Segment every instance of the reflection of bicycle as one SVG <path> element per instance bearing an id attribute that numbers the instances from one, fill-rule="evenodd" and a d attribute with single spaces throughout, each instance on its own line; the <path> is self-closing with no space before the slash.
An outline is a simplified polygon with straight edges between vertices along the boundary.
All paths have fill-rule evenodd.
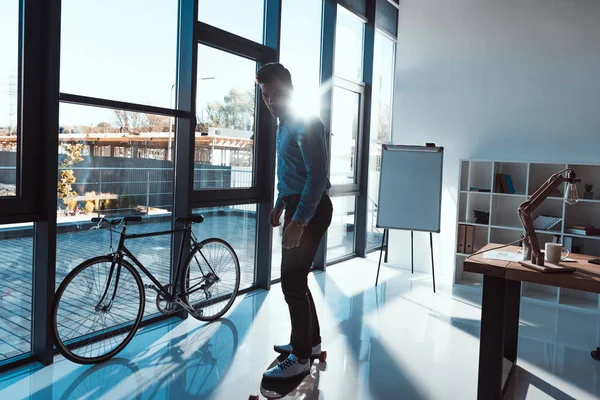
<path id="1" fill-rule="evenodd" d="M 108 363 L 94 366 L 88 369 L 70 385 L 60 398 L 62 400 L 93 398 L 99 399 L 107 395 L 113 391 L 118 384 L 126 383 L 127 387 L 136 389 L 136 395 L 128 398 L 140 399 L 141 395 L 137 389 L 139 385 L 138 367 L 124 359 L 114 358 Z"/>
<path id="2" fill-rule="evenodd" d="M 210 394 L 214 392 L 228 372 L 238 347 L 238 332 L 235 325 L 225 317 L 203 326 L 175 338 L 170 338 L 167 343 L 156 345 L 162 349 L 151 348 L 137 355 L 133 361 L 142 369 L 151 366 L 155 374 L 145 376 L 154 384 L 144 389 L 144 397 L 150 399 L 157 398 L 159 393 L 167 388 L 173 393 L 177 393 L 181 398 L 208 398 Z"/>
<path id="3" fill-rule="evenodd" d="M 105 256 L 96 257 L 83 262 L 67 275 L 57 290 L 53 306 L 53 328 L 56 346 L 66 358 L 76 363 L 89 364 L 106 361 L 120 352 L 135 335 L 144 314 L 145 298 L 145 288 L 152 289 L 157 293 L 156 306 L 161 313 L 168 315 L 183 309 L 195 318 L 204 321 L 216 320 L 225 314 L 234 302 L 240 283 L 240 270 L 238 258 L 231 246 L 221 239 L 213 238 L 198 242 L 191 228 L 193 223 L 201 223 L 204 218 L 200 215 L 176 219 L 185 226 L 175 230 L 137 234 L 127 234 L 127 222 L 140 222 L 142 217 L 124 217 L 117 219 L 93 218 L 97 229 L 108 227 L 109 231 L 119 233 L 118 249 Z M 125 246 L 125 241 L 175 233 L 183 233 L 176 270 L 171 282 L 164 287 Z M 132 261 L 154 284 L 144 285 L 138 272 L 128 260 Z M 184 250 L 190 250 L 184 261 Z M 114 231 L 115 227 L 121 227 L 120 231 Z"/>

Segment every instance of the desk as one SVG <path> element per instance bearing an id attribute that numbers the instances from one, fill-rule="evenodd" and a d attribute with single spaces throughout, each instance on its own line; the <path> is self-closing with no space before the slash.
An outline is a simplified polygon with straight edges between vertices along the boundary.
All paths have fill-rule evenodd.
<path id="1" fill-rule="evenodd" d="M 516 262 L 486 259 L 481 255 L 474 256 L 464 261 L 464 271 L 483 275 L 483 289 L 478 381 L 478 400 L 494 400 L 502 398 L 507 388 L 516 366 L 517 357 L 520 301 L 521 282 L 529 282 L 591 292 L 600 293 L 600 266 L 587 262 L 596 257 L 572 254 L 570 258 L 577 262 L 567 264 L 578 268 L 574 273 L 543 273 L 522 266 Z M 489 244 L 481 250 L 488 250 L 501 245 L 496 244 Z M 518 247 L 510 246 L 507 250 L 519 251 Z"/>

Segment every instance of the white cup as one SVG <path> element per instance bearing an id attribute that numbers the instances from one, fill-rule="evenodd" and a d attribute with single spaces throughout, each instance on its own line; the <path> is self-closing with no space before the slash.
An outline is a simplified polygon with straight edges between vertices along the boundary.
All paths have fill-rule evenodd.
<path id="1" fill-rule="evenodd" d="M 564 260 L 569 256 L 570 252 L 568 249 L 563 247 L 562 244 L 556 243 L 545 243 L 545 260 L 554 263 L 560 263 L 560 261 Z M 566 251 L 566 255 L 562 256 L 562 251 Z"/>

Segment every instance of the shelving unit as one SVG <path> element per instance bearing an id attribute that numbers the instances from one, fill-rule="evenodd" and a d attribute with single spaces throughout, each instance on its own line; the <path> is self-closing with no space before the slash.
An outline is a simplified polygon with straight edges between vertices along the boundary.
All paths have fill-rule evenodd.
<path id="1" fill-rule="evenodd" d="M 460 172 L 458 211 L 458 225 L 474 225 L 474 253 L 489 243 L 505 244 L 520 239 L 523 229 L 517 214 L 517 207 L 525 201 L 553 174 L 566 168 L 573 168 L 582 181 L 578 186 L 580 202 L 569 207 L 558 194 L 547 199 L 534 213 L 534 218 L 541 214 L 561 216 L 561 222 L 548 230 L 536 230 L 541 248 L 547 242 L 552 242 L 555 236 L 559 236 L 561 244 L 567 237 L 572 239 L 572 245 L 583 253 L 600 257 L 600 236 L 583 236 L 565 232 L 566 227 L 576 224 L 587 224 L 600 227 L 600 165 L 593 165 L 500 161 L 462 160 Z M 572 308 L 600 313 L 599 295 L 578 291 L 528 283 L 522 283 L 522 299 L 545 304 L 553 304 L 559 307 Z M 482 290 L 482 275 L 465 272 L 462 267 L 467 254 L 457 252 L 455 256 L 455 284 L 476 290 Z M 495 193 L 495 177 L 497 173 L 503 173 L 511 176 L 515 189 L 515 194 Z M 475 224 L 473 210 L 486 211 L 490 213 L 490 224 Z M 588 183 L 593 184 L 597 197 L 593 199 L 583 199 L 584 187 Z M 564 195 L 565 185 L 560 185 L 560 196 Z M 470 187 L 486 191 L 471 191 Z"/>

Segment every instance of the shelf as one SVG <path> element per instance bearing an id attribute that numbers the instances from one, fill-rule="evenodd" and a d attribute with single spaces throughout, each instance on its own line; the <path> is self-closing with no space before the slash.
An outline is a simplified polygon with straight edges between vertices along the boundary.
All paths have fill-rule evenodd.
<path id="1" fill-rule="evenodd" d="M 524 230 L 523 227 L 512 227 L 504 226 L 492 225 L 489 227 L 496 229 L 500 229 L 518 231 L 522 231 Z"/>
<path id="2" fill-rule="evenodd" d="M 507 230 L 520 231 L 524 231 L 524 227 L 510 227 L 506 226 L 490 225 L 490 228 Z M 562 235 L 562 231 L 546 230 L 535 230 L 536 233 L 552 235 Z M 600 239 L 600 235 L 598 238 Z"/>
<path id="3" fill-rule="evenodd" d="M 517 193 L 513 194 L 505 193 L 500 193 L 494 192 L 493 195 L 496 196 L 516 197 L 518 197 L 527 198 L 528 196 L 524 193 Z"/>
<path id="4" fill-rule="evenodd" d="M 544 234 L 555 235 L 562 235 L 562 233 L 561 231 L 545 230 L 535 230 L 536 233 Z"/>
<path id="5" fill-rule="evenodd" d="M 493 172 L 493 162 L 477 162 L 473 161 L 468 163 L 468 174 L 466 177 L 466 183 L 464 180 L 465 176 L 461 176 L 461 185 L 465 185 L 460 189 L 467 190 L 472 187 L 479 188 L 492 188 L 493 186 L 492 176 Z"/>
<path id="6" fill-rule="evenodd" d="M 512 243 L 520 238 L 524 230 L 517 212 L 519 205 L 531 199 L 534 192 L 546 182 L 551 175 L 566 168 L 567 164 L 506 161 L 461 160 L 458 200 L 458 226 L 470 225 L 475 227 L 473 248 L 477 249 L 489 243 Z M 562 218 L 562 221 L 548 229 L 535 229 L 541 248 L 544 242 L 553 241 L 553 236 L 564 242 L 566 238 L 583 253 L 600 257 L 600 236 L 591 236 L 572 234 L 563 231 L 570 225 L 587 224 L 600 227 L 600 189 L 595 190 L 597 197 L 593 199 L 583 199 L 583 183 L 590 183 L 600 188 L 600 165 L 593 166 L 577 164 L 573 166 L 582 182 L 579 193 L 579 202 L 572 206 L 565 205 L 564 195 L 566 186 L 562 185 L 531 214 L 534 219 L 541 215 L 550 215 Z M 524 282 L 521 293 L 523 300 L 535 304 L 544 305 L 553 310 L 577 310 L 583 313 L 600 313 L 600 297 L 596 294 L 587 293 Z M 481 291 L 483 284 L 483 276 L 464 271 L 463 262 L 473 254 L 459 253 L 455 248 L 455 285 L 471 292 Z M 498 193 L 495 178 L 498 173 L 511 176 L 516 193 Z M 475 221 L 474 210 L 489 212 L 489 224 L 479 224 L 464 221 Z M 489 189 L 491 186 L 491 192 L 483 192 L 468 190 L 472 188 Z"/>
<path id="7" fill-rule="evenodd" d="M 521 227 L 522 225 L 517 212 L 520 205 L 526 201 L 526 196 L 521 196 L 494 195 L 492 198 L 492 202 L 490 220 L 491 224 L 497 226 Z"/>
<path id="8" fill-rule="evenodd" d="M 554 294 L 543 292 L 532 290 L 524 290 L 522 294 L 522 296 L 527 298 L 541 301 L 548 302 L 556 304 L 557 302 L 557 294 Z"/>
<path id="9" fill-rule="evenodd" d="M 462 277 L 464 278 L 462 280 L 458 282 L 458 285 L 465 286 L 465 287 L 481 289 L 483 287 L 483 283 L 484 282 L 476 280 Z M 463 275 L 468 273 L 463 272 Z"/>
<path id="10" fill-rule="evenodd" d="M 529 283 L 523 283 L 523 287 L 522 296 L 528 298 L 542 301 L 549 302 L 556 304 L 558 303 L 558 289 L 554 287 Z"/>
<path id="11" fill-rule="evenodd" d="M 560 197 L 550 196 L 551 197 L 547 197 L 546 200 L 564 200 L 564 197 Z M 532 196 L 531 195 L 527 195 L 527 199 L 530 199 Z"/>
<path id="12" fill-rule="evenodd" d="M 493 181 L 495 189 L 500 190 L 496 181 L 496 176 L 501 173 L 511 178 L 514 189 L 516 195 L 523 193 L 523 197 L 527 190 L 527 177 L 529 168 L 527 162 L 497 161 L 494 164 L 494 170 Z M 511 193 L 504 193 L 507 194 Z"/>
<path id="13" fill-rule="evenodd" d="M 457 224 L 462 225 L 469 225 L 481 227 L 488 228 L 489 226 L 489 224 L 481 224 L 466 222 L 460 222 Z"/>
<path id="14" fill-rule="evenodd" d="M 462 193 L 471 194 L 485 195 L 489 195 L 492 193 L 490 192 L 484 192 L 476 191 L 464 190 L 459 191 Z"/>
<path id="15" fill-rule="evenodd" d="M 600 200 L 598 199 L 586 199 L 580 198 L 579 197 L 578 202 L 587 203 L 600 203 Z"/>
<path id="16" fill-rule="evenodd" d="M 588 239 L 596 240 L 600 240 L 600 236 L 593 236 L 579 235 L 565 232 L 564 235 L 565 236 L 577 238 Z"/>
<path id="17" fill-rule="evenodd" d="M 565 169 L 567 164 L 555 163 L 550 164 L 548 163 L 530 163 L 528 186 L 528 192 L 530 195 L 536 192 L 549 178 L 551 176 L 557 172 Z M 560 185 L 558 189 L 562 197 L 564 185 Z"/>
<path id="18" fill-rule="evenodd" d="M 597 294 L 595 299 L 587 298 L 568 295 L 564 295 L 560 294 L 560 304 L 570 306 L 577 308 L 583 308 L 588 310 L 592 310 L 596 311 L 598 309 L 598 305 Z"/>

